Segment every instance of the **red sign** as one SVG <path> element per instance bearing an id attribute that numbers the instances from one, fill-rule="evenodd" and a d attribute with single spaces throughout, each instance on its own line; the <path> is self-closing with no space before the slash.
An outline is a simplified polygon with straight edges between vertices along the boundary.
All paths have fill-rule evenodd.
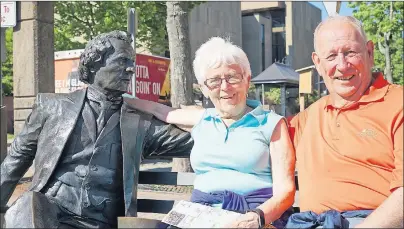
<path id="1" fill-rule="evenodd" d="M 135 96 L 138 98 L 151 101 L 168 100 L 170 96 L 170 91 L 169 68 L 170 60 L 167 58 L 146 55 L 140 54 L 136 54 L 136 69 L 135 92 Z M 128 94 L 131 94 L 132 90 L 132 85 L 130 85 Z"/>

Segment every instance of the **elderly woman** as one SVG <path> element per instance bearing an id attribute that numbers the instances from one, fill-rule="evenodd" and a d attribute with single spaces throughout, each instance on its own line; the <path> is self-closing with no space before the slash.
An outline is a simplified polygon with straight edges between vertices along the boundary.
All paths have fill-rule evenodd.
<path id="1" fill-rule="evenodd" d="M 202 109 L 175 109 L 158 103 L 136 99 L 125 99 L 129 104 L 139 109 L 153 114 L 158 118 L 166 122 L 174 124 L 190 131 L 194 140 L 194 144 L 190 158 L 192 167 L 196 175 L 191 201 L 238 212 L 246 213 L 241 218 L 227 227 L 257 227 L 272 223 L 275 227 L 280 228 L 284 226 L 294 201 L 295 188 L 294 181 L 294 168 L 295 160 L 294 149 L 288 134 L 287 125 L 284 118 L 270 111 L 264 111 L 262 106 L 256 101 L 248 101 L 247 107 L 247 94 L 251 77 L 250 65 L 246 55 L 240 48 L 221 38 L 213 37 L 198 49 L 193 64 L 195 74 L 205 96 L 210 98 L 216 108 Z"/>

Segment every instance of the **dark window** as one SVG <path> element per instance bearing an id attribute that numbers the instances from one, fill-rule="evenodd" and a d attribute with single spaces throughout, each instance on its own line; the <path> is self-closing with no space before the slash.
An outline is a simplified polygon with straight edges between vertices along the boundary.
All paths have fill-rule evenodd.
<path id="1" fill-rule="evenodd" d="M 275 32 L 277 33 L 272 33 L 272 43 L 273 41 L 272 50 L 272 62 L 282 62 L 283 59 L 286 55 L 286 49 L 285 36 L 285 32 Z"/>

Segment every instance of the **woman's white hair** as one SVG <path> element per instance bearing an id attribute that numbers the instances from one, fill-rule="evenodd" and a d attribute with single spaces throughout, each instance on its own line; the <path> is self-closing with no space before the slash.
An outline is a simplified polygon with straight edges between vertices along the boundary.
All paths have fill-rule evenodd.
<path id="1" fill-rule="evenodd" d="M 314 48 L 316 52 L 318 51 L 317 42 L 317 37 L 319 32 L 323 26 L 333 21 L 337 21 L 350 23 L 351 25 L 355 27 L 362 37 L 365 43 L 367 42 L 367 38 L 363 28 L 362 25 L 362 23 L 354 17 L 350 16 L 343 16 L 336 14 L 338 15 L 331 16 L 327 18 L 318 25 L 315 30 L 314 35 Z"/>
<path id="2" fill-rule="evenodd" d="M 195 58 L 193 62 L 193 67 L 195 75 L 199 83 L 202 84 L 206 77 L 206 71 L 209 69 L 217 68 L 224 64 L 227 65 L 238 64 L 241 68 L 244 74 L 251 75 L 250 63 L 249 62 L 247 56 L 243 50 L 239 46 L 232 44 L 227 38 L 226 40 L 220 37 L 211 37 L 208 41 L 201 45 L 199 49 L 195 52 Z"/>

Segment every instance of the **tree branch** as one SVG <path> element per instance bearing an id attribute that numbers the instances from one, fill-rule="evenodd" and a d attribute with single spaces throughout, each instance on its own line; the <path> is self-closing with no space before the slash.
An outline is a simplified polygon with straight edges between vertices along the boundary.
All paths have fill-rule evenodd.
<path id="1" fill-rule="evenodd" d="M 382 44 L 380 40 L 378 40 L 378 47 L 380 52 L 384 55 L 385 55 L 385 48 Z"/>

